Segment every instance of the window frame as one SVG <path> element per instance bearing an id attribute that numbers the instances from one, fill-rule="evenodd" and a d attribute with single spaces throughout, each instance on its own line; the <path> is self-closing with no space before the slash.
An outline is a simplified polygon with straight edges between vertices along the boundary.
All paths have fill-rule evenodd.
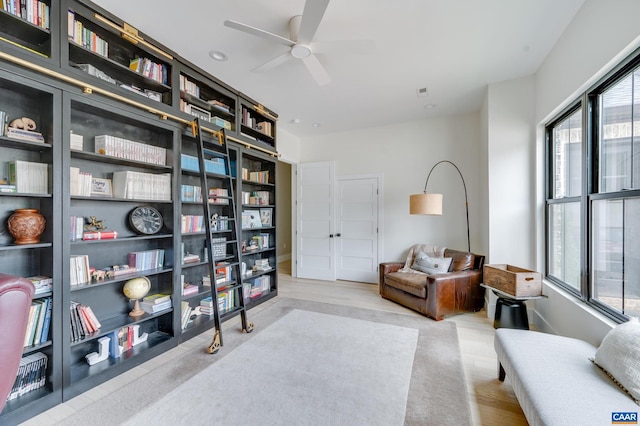
<path id="1" fill-rule="evenodd" d="M 630 317 L 594 298 L 591 272 L 593 229 L 593 202 L 601 200 L 626 199 L 640 197 L 640 189 L 628 189 L 599 193 L 600 185 L 599 177 L 600 169 L 599 147 L 600 96 L 603 92 L 615 85 L 640 66 L 640 49 L 639 48 L 577 97 L 565 108 L 545 124 L 545 205 L 544 209 L 545 233 L 544 249 L 545 257 L 545 279 L 554 285 L 561 288 L 594 309 L 618 323 L 626 322 Z M 579 290 L 557 278 L 549 274 L 550 264 L 550 205 L 580 201 L 580 286 Z M 574 114 L 582 107 L 582 188 L 580 196 L 553 198 L 554 173 L 553 128 Z"/>

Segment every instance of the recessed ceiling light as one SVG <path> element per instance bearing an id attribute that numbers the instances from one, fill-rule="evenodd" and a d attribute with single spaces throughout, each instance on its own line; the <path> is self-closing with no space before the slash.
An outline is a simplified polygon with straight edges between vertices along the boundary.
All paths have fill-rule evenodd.
<path id="1" fill-rule="evenodd" d="M 424 108 L 430 110 L 428 109 L 433 109 L 437 107 L 437 105 L 433 104 L 428 104 L 424 106 Z"/>
<path id="2" fill-rule="evenodd" d="M 313 123 L 312 126 L 315 127 L 320 127 L 320 124 L 318 123 Z"/>
<path id="3" fill-rule="evenodd" d="M 295 118 L 291 120 L 291 123 L 295 124 L 299 124 L 301 121 L 301 119 L 297 118 Z"/>
<path id="4" fill-rule="evenodd" d="M 213 59 L 219 61 L 225 61 L 229 58 L 228 57 L 224 52 L 215 50 L 213 50 L 209 52 L 209 56 Z"/>

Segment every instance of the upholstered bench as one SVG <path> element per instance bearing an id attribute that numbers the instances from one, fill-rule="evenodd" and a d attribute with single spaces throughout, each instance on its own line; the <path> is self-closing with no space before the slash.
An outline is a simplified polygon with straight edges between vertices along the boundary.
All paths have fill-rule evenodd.
<path id="1" fill-rule="evenodd" d="M 514 329 L 500 328 L 496 330 L 494 343 L 499 364 L 499 379 L 504 380 L 506 374 L 512 385 L 515 394 L 530 425 L 603 425 L 612 424 L 612 415 L 617 412 L 636 413 L 640 411 L 640 407 L 600 367 L 590 360 L 596 356 L 597 348 L 581 340 L 533 331 Z"/>

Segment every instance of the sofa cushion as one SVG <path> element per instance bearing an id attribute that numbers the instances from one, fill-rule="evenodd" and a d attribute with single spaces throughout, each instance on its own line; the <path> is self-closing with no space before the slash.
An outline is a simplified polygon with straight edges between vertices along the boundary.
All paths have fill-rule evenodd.
<path id="1" fill-rule="evenodd" d="M 427 293 L 426 288 L 427 280 L 426 275 L 420 274 L 415 274 L 400 272 L 394 272 L 385 275 L 384 282 L 387 285 L 403 291 L 423 299 L 426 298 Z"/>
<path id="2" fill-rule="evenodd" d="M 416 256 L 411 268 L 428 274 L 447 273 L 452 262 L 452 258 L 437 257 L 433 257 L 429 256 L 423 252 L 419 252 Z"/>
<path id="3" fill-rule="evenodd" d="M 446 249 L 444 253 L 444 257 L 451 257 L 452 261 L 450 269 L 450 272 L 455 272 L 469 270 L 473 269 L 475 261 L 475 257 L 473 253 L 469 253 L 455 250 Z"/>
<path id="4" fill-rule="evenodd" d="M 636 317 L 627 322 L 619 325 L 607 333 L 596 352 L 594 361 L 599 366 L 608 374 L 633 398 L 637 404 L 640 400 L 640 323 Z"/>

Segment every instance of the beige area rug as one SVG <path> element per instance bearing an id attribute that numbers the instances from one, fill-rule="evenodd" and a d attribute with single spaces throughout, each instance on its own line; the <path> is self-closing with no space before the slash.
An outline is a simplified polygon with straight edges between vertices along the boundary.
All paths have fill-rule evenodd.
<path id="1" fill-rule="evenodd" d="M 455 325 L 450 322 L 436 322 L 426 318 L 313 302 L 282 298 L 260 312 L 249 315 L 256 328 L 252 334 L 241 334 L 237 328 L 223 324 L 224 346 L 216 355 L 207 355 L 203 348 L 195 349 L 125 386 L 120 391 L 86 407 L 64 421 L 64 425 L 149 425 L 203 424 L 218 425 L 471 425 L 470 409 Z"/>

